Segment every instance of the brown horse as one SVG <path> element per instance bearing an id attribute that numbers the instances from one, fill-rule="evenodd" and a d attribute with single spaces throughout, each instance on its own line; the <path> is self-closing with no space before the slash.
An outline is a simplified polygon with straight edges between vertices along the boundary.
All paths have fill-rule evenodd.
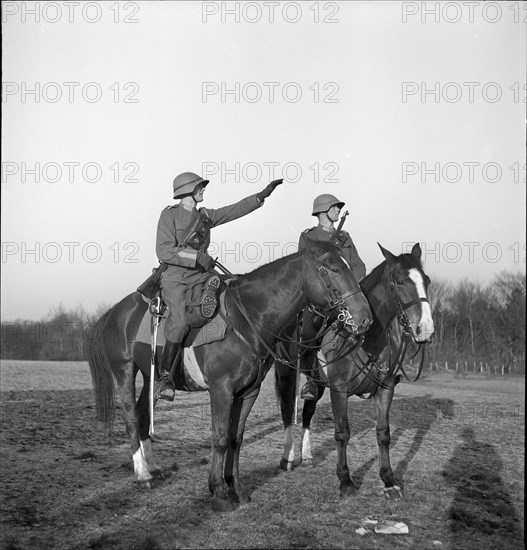
<path id="1" fill-rule="evenodd" d="M 317 401 L 322 397 L 325 387 L 329 387 L 335 425 L 335 438 L 337 445 L 337 475 L 340 481 L 340 496 L 357 495 L 357 489 L 350 477 L 346 449 L 350 436 L 347 406 L 349 396 L 356 395 L 373 397 L 376 417 L 376 427 L 380 466 L 380 476 L 385 485 L 385 496 L 392 499 L 403 498 L 403 493 L 394 478 L 389 456 L 390 433 L 389 422 L 389 413 L 395 386 L 403 376 L 397 373 L 402 367 L 404 343 L 410 339 L 419 344 L 427 343 L 433 335 L 434 329 L 427 293 L 430 280 L 421 267 L 421 248 L 416 243 L 410 254 L 402 254 L 397 257 L 380 246 L 386 260 L 378 266 L 362 281 L 361 286 L 369 302 L 373 315 L 373 323 L 366 333 L 361 347 L 356 347 L 348 354 L 344 354 L 345 344 L 338 334 L 329 344 L 325 357 L 313 350 L 310 358 L 312 364 L 319 374 L 317 385 L 319 390 L 317 400 L 304 401 L 302 418 L 301 462 L 308 465 L 312 460 L 309 436 L 311 420 L 315 412 Z M 295 452 L 291 429 L 296 391 L 296 371 L 278 362 L 275 367 L 277 393 L 280 399 L 283 424 L 285 429 L 284 451 L 280 466 L 287 471 L 293 468 Z M 289 354 L 294 355 L 296 350 L 290 349 Z"/>
<path id="2" fill-rule="evenodd" d="M 229 512 L 245 501 L 239 481 L 238 464 L 246 419 L 258 395 L 262 381 L 272 364 L 272 356 L 268 351 L 274 346 L 277 334 L 307 305 L 311 304 L 343 320 L 342 327 L 346 333 L 362 334 L 371 324 L 371 313 L 368 303 L 351 271 L 335 246 L 324 243 L 274 261 L 232 281 L 227 290 L 225 306 L 231 329 L 223 340 L 193 348 L 211 401 L 212 435 L 212 457 L 209 480 L 213 509 Z M 138 292 L 134 292 L 113 307 L 99 320 L 90 343 L 90 364 L 99 418 L 110 422 L 113 416 L 113 376 L 116 380 L 123 407 L 123 413 L 132 448 L 134 468 L 138 480 L 148 482 L 159 469 L 154 462 L 148 427 L 150 419 L 149 410 L 150 347 L 135 340 L 140 321 L 148 306 Z M 144 385 L 136 404 L 135 379 L 139 370 L 143 374 Z"/>

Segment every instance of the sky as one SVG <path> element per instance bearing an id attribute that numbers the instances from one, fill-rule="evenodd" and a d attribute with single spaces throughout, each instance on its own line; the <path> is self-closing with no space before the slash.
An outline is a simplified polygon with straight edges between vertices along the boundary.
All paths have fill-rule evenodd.
<path id="1" fill-rule="evenodd" d="M 431 278 L 457 282 L 467 278 L 486 284 L 500 271 L 525 271 L 525 175 L 526 19 L 525 3 L 413 2 L 2 2 L 3 54 L 2 129 L 1 320 L 44 319 L 56 306 L 93 312 L 118 301 L 138 287 L 157 264 L 155 252 L 156 227 L 161 210 L 172 202 L 172 179 L 181 172 L 192 171 L 210 179 L 202 206 L 217 209 L 261 190 L 274 178 L 284 177 L 284 182 L 257 212 L 213 230 L 210 253 L 234 273 L 244 273 L 295 251 L 300 233 L 318 222 L 310 215 L 314 197 L 325 192 L 336 196 L 350 213 L 345 225 L 369 271 L 383 260 L 377 242 L 397 254 L 409 251 L 415 242 L 421 243 L 425 270 Z"/>

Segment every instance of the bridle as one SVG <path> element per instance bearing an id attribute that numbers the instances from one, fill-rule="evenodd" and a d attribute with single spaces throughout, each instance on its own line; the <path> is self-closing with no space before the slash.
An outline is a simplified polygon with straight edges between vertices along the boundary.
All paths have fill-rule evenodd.
<path id="1" fill-rule="evenodd" d="M 320 262 L 329 255 L 328 251 L 317 259 L 314 259 L 315 263 L 315 269 L 320 275 L 328 291 L 328 306 L 327 310 L 330 311 L 338 307 L 340 312 L 337 316 L 337 320 L 345 326 L 349 326 L 354 334 L 356 334 L 358 330 L 358 325 L 355 321 L 345 302 L 351 296 L 361 293 L 362 291 L 358 283 L 356 289 L 347 291 L 343 294 L 336 288 L 332 286 L 327 269 Z"/>
<path id="2" fill-rule="evenodd" d="M 357 354 L 357 358 L 351 356 L 353 361 L 359 372 L 355 376 L 355 377 L 362 373 L 368 378 L 379 386 L 388 389 L 393 389 L 392 386 L 388 386 L 383 380 L 371 375 L 371 370 L 370 366 L 375 367 L 381 376 L 391 374 L 394 378 L 400 370 L 406 380 L 412 383 L 417 381 L 421 374 L 424 362 L 425 350 L 425 344 L 421 343 L 417 344 L 418 348 L 415 354 L 408 359 L 413 359 L 421 352 L 421 358 L 415 378 L 411 379 L 407 374 L 403 366 L 409 344 L 413 339 L 411 322 L 406 312 L 412 307 L 421 303 L 430 303 L 426 297 L 420 297 L 404 303 L 397 289 L 394 272 L 390 273 L 390 288 L 392 297 L 395 304 L 395 310 L 387 321 L 386 326 L 387 337 L 390 347 L 390 357 L 388 361 L 388 365 L 384 367 L 384 361 L 379 364 L 377 358 L 372 356 L 363 350 L 369 358 L 366 362 Z M 397 318 L 402 330 L 401 341 L 393 360 L 391 356 L 390 331 L 390 325 Z M 343 354 L 337 351 L 338 358 L 334 358 L 326 363 L 323 367 L 327 366 L 348 353 Z M 329 385 L 333 391 L 341 391 Z M 361 364 L 357 364 L 356 358 L 360 360 Z M 374 391 L 369 397 L 373 397 Z M 342 347 L 345 347 L 345 342 Z"/>
<path id="3" fill-rule="evenodd" d="M 348 339 L 357 334 L 358 326 L 345 302 L 345 300 L 352 296 L 362 292 L 359 285 L 354 289 L 342 292 L 332 284 L 326 267 L 321 263 L 331 252 L 326 252 L 317 258 L 313 258 L 315 265 L 315 270 L 320 276 L 328 291 L 327 308 L 328 312 L 333 310 L 339 307 L 339 312 L 336 319 L 333 323 L 326 327 L 328 317 L 327 313 L 323 314 L 325 320 L 322 329 L 317 336 L 317 339 L 321 336 L 325 335 L 330 329 L 340 333 L 342 327 L 349 327 L 353 334 Z M 250 317 L 243 303 L 235 293 L 233 288 L 228 285 L 226 290 L 239 311 L 261 344 L 262 344 L 268 353 L 264 356 L 260 356 L 260 360 L 261 364 L 265 363 L 270 355 L 276 361 L 291 367 L 296 368 L 296 360 L 286 359 L 277 354 L 274 350 L 261 335 L 254 322 Z M 240 333 L 227 317 L 223 317 L 231 327 L 235 334 L 249 346 L 258 357 L 259 355 L 255 348 L 242 333 Z M 268 331 L 272 336 L 274 342 L 281 337 Z M 362 338 L 355 343 L 357 344 L 362 343 Z M 306 288 L 304 287 L 304 292 L 307 296 Z M 312 252 L 308 250 L 307 251 L 313 256 Z M 301 342 L 295 342 L 302 346 Z M 310 304 L 309 307 L 315 307 Z M 349 329 L 345 330 L 349 333 Z"/>
<path id="4" fill-rule="evenodd" d="M 387 328 L 396 316 L 402 329 L 401 341 L 394 360 L 389 363 L 388 372 L 392 371 L 394 375 L 400 370 L 407 381 L 412 383 L 417 381 L 421 374 L 424 362 L 425 350 L 423 343 L 417 343 L 418 347 L 416 353 L 410 359 L 416 357 L 421 351 L 421 358 L 416 376 L 413 380 L 408 376 L 403 366 L 403 363 L 406 356 L 408 345 L 413 339 L 411 322 L 406 313 L 406 311 L 412 307 L 421 303 L 429 303 L 428 298 L 424 297 L 420 297 L 409 302 L 403 303 L 399 294 L 395 281 L 395 277 L 392 271 L 390 279 L 390 287 L 396 306 L 396 312 L 387 324 Z M 388 328 L 388 339 L 390 339 L 389 332 Z"/>
<path id="5" fill-rule="evenodd" d="M 355 321 L 351 312 L 346 304 L 346 300 L 351 297 L 362 292 L 359 286 L 354 290 L 349 290 L 343 294 L 341 293 L 339 289 L 331 286 L 331 282 L 329 279 L 328 270 L 322 265 L 320 265 L 315 268 L 317 270 L 325 284 L 329 294 L 327 311 L 331 311 L 338 307 L 339 308 L 339 312 L 337 316 L 337 320 L 344 325 L 349 326 L 352 332 L 356 333 L 359 327 Z"/>
<path id="6" fill-rule="evenodd" d="M 393 299 L 396 305 L 396 311 L 387 324 L 387 327 L 396 316 L 403 329 L 403 338 L 412 338 L 412 333 L 411 322 L 406 313 L 407 310 L 420 303 L 430 303 L 426 297 L 420 297 L 407 303 L 403 303 L 396 286 L 394 273 L 392 271 L 390 278 L 390 287 Z"/>

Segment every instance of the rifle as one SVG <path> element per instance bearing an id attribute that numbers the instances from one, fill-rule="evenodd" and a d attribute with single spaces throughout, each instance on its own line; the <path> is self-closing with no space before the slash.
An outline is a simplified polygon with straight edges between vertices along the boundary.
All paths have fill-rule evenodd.
<path id="1" fill-rule="evenodd" d="M 137 289 L 144 297 L 150 300 L 154 298 L 159 288 L 159 284 L 163 273 L 168 267 L 170 265 L 164 262 L 160 262 L 160 264 L 157 268 L 153 268 L 152 273 Z M 196 219 L 190 225 L 179 246 L 185 246 L 188 242 L 190 238 L 195 232 L 197 226 L 200 221 L 205 214 L 202 215 L 201 210 L 197 212 Z"/>
<path id="2" fill-rule="evenodd" d="M 339 236 L 340 238 L 340 233 L 344 224 L 349 213 L 347 210 L 341 218 L 335 234 L 335 243 L 340 246 L 340 242 Z"/>

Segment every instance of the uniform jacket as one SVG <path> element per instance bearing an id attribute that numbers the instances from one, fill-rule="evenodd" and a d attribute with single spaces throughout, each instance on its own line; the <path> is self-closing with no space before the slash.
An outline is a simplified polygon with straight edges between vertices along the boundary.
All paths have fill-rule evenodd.
<path id="1" fill-rule="evenodd" d="M 206 252 L 210 242 L 210 228 L 235 220 L 248 214 L 261 206 L 264 202 L 259 202 L 255 194 L 243 199 L 235 204 L 217 209 L 200 209 L 200 212 L 208 217 L 208 221 L 202 225 L 199 236 L 193 235 L 188 241 L 185 247 L 180 245 L 187 229 L 195 219 L 196 211 L 191 211 L 179 204 L 166 207 L 161 213 L 157 228 L 156 251 L 159 260 L 170 265 L 166 271 L 167 276 L 177 277 L 178 273 L 184 278 L 184 274 L 190 269 L 196 269 L 197 256 L 199 251 Z"/>
<path id="2" fill-rule="evenodd" d="M 349 264 L 358 281 L 360 281 L 366 274 L 365 265 L 359 256 L 356 248 L 349 234 L 342 229 L 337 236 L 336 228 L 331 231 L 327 231 L 320 225 L 310 228 L 301 233 L 298 246 L 299 250 L 305 249 L 309 247 L 308 239 L 319 241 L 334 241 L 340 248 L 344 257 Z"/>

